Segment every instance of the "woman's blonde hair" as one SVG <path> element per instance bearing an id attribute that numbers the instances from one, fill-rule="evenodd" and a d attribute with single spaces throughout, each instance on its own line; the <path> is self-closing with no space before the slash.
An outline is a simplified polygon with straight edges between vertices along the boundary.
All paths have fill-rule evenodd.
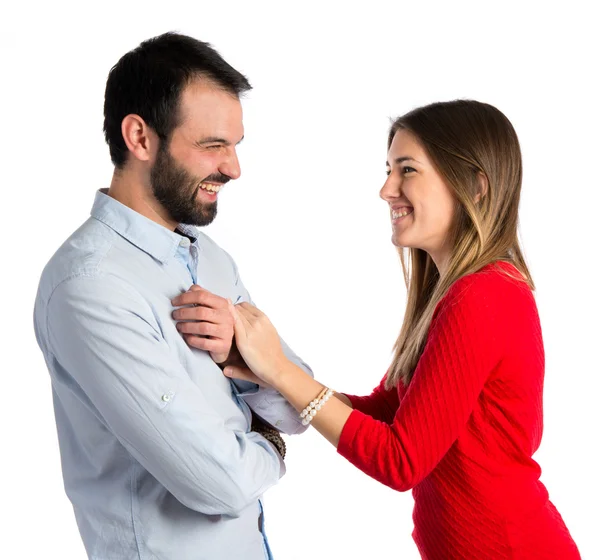
<path id="1" fill-rule="evenodd" d="M 390 129 L 388 140 L 388 150 L 397 131 L 403 129 L 413 134 L 426 151 L 433 164 L 453 194 L 455 201 L 455 215 L 450 234 L 451 254 L 447 268 L 441 277 L 430 256 L 424 250 L 399 248 L 399 252 L 408 294 L 408 299 L 402 328 L 394 348 L 394 356 L 386 380 L 388 390 L 401 382 L 408 385 L 423 351 L 435 309 L 453 283 L 462 277 L 496 261 L 506 261 L 512 263 L 522 275 L 521 279 L 534 289 L 533 281 L 526 265 L 518 239 L 518 211 L 522 179 L 522 161 L 519 143 L 515 130 L 504 114 L 491 105 L 471 100 L 457 100 L 431 104 L 414 110 L 395 120 Z"/>

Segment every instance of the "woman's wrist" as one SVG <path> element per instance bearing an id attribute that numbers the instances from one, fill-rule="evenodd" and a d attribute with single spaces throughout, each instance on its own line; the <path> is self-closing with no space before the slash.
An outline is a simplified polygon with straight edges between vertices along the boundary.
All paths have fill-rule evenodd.
<path id="1" fill-rule="evenodd" d="M 299 412 L 325 387 L 307 373 L 295 363 L 288 361 L 279 371 L 278 375 L 273 385 L 276 390 L 285 397 L 288 402 Z"/>
<path id="2" fill-rule="evenodd" d="M 273 370 L 269 384 L 279 391 L 279 387 L 281 387 L 285 385 L 288 378 L 293 371 L 297 366 L 292 362 L 284 355 L 282 359 L 278 363 L 274 365 Z"/>

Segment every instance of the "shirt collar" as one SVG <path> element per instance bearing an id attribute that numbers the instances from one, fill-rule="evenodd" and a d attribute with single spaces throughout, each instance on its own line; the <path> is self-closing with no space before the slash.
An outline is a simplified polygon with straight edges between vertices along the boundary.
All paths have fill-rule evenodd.
<path id="1" fill-rule="evenodd" d="M 176 251 L 183 239 L 189 242 L 186 238 L 149 219 L 107 195 L 108 189 L 100 189 L 96 194 L 94 203 L 91 212 L 92 217 L 102 222 L 131 243 L 162 263 L 166 262 L 175 255 Z M 178 229 L 186 235 L 194 239 L 193 243 L 197 246 L 198 231 L 194 226 L 179 224 Z"/>

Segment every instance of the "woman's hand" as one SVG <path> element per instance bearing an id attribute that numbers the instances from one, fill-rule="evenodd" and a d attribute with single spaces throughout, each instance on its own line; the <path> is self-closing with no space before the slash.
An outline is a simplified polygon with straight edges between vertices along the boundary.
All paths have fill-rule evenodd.
<path id="1" fill-rule="evenodd" d="M 235 339 L 237 348 L 246 364 L 254 375 L 254 380 L 250 372 L 244 371 L 239 368 L 229 366 L 224 369 L 225 376 L 239 378 L 256 382 L 262 385 L 266 384 L 274 385 L 288 361 L 283 351 L 278 334 L 268 317 L 258 309 L 250 304 L 245 302 L 235 306 L 229 302 L 229 308 L 234 320 Z"/>

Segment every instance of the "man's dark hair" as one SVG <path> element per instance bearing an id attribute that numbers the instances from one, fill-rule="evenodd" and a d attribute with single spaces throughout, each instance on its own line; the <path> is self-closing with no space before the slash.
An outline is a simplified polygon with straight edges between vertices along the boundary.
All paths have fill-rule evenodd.
<path id="1" fill-rule="evenodd" d="M 127 114 L 138 114 L 156 133 L 162 142 L 167 141 L 179 122 L 179 103 L 181 94 L 186 85 L 194 79 L 203 78 L 216 87 L 238 96 L 252 88 L 246 77 L 232 67 L 209 44 L 184 35 L 170 32 L 142 42 L 138 47 L 124 55 L 110 71 L 106 84 L 104 108 L 104 135 L 110 151 L 111 160 L 117 168 L 122 168 L 127 159 L 128 151 L 121 132 L 121 123 Z"/>

